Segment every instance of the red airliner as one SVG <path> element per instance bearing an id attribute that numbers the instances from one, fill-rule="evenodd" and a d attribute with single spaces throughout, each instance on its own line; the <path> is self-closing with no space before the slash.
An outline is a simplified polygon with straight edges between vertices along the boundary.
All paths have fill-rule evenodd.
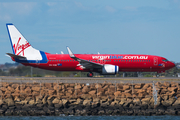
<path id="1" fill-rule="evenodd" d="M 30 45 L 30 44 L 22 35 L 12 23 L 8 23 L 6 24 L 13 52 L 13 54 L 11 53 L 7 53 L 12 59 L 14 61 L 22 64 L 26 66 L 31 66 L 49 70 L 62 71 L 77 71 L 90 72 L 86 75 L 89 77 L 93 77 L 93 72 L 95 72 L 99 73 L 103 75 L 107 75 L 116 74 L 121 71 L 126 72 L 155 72 L 159 73 L 164 72 L 169 69 L 175 67 L 174 63 L 167 60 L 166 58 L 158 56 L 153 55 L 131 54 L 73 54 L 69 47 L 67 47 L 68 53 L 70 54 L 52 54 L 41 51 L 34 48 Z"/>

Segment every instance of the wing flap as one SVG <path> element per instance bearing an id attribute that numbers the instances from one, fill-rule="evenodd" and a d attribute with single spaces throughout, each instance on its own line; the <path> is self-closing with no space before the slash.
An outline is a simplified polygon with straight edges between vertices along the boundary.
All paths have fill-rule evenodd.
<path id="1" fill-rule="evenodd" d="M 86 68 L 102 68 L 103 65 L 101 64 L 90 61 L 79 58 L 76 57 L 70 49 L 71 48 L 67 47 L 68 52 L 70 57 L 75 60 L 78 61 L 79 61 L 80 65 Z"/>

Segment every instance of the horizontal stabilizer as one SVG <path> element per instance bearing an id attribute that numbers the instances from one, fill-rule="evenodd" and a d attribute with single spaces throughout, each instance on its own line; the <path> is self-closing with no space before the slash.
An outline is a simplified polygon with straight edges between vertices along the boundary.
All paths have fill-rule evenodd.
<path id="1" fill-rule="evenodd" d="M 26 57 L 18 55 L 17 55 L 10 53 L 5 53 L 8 55 L 13 58 L 17 59 L 26 60 Z"/>

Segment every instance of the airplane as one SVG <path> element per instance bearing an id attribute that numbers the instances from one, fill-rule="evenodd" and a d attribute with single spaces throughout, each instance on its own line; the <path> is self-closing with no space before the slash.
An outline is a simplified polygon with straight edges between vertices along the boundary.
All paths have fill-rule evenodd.
<path id="1" fill-rule="evenodd" d="M 154 72 L 161 73 L 176 66 L 173 62 L 167 60 L 166 58 L 154 55 L 134 54 L 73 54 L 73 53 L 68 46 L 67 49 L 69 54 L 52 54 L 38 50 L 32 47 L 30 43 L 29 43 L 12 23 L 7 23 L 6 25 L 13 53 L 5 53 L 10 56 L 13 61 L 20 63 L 26 66 L 38 67 L 38 68 L 57 71 L 77 71 L 88 72 L 87 76 L 89 77 L 93 77 L 93 72 L 95 72 L 99 73 L 103 75 L 115 75 L 119 72 Z"/>

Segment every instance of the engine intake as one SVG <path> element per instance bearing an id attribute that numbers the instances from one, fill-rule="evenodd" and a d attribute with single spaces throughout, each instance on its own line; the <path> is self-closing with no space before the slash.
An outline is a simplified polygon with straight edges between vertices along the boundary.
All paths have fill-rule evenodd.
<path id="1" fill-rule="evenodd" d="M 118 73 L 119 69 L 119 66 L 111 65 L 104 65 L 102 69 L 102 74 L 114 74 Z"/>

